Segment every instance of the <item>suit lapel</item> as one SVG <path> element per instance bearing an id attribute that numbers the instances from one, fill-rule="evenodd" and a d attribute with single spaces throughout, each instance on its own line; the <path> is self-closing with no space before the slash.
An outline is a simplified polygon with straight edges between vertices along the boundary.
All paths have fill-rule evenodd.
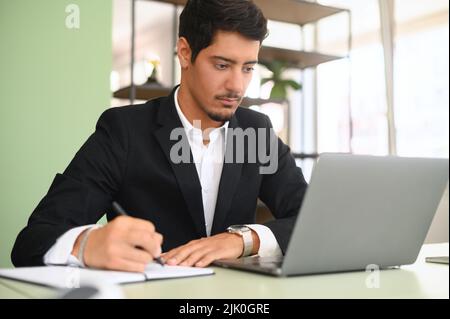
<path id="1" fill-rule="evenodd" d="M 243 163 L 238 163 L 234 160 L 229 163 L 224 161 L 219 188 L 211 234 L 216 234 L 222 232 L 227 225 L 223 225 L 225 219 L 229 212 L 234 195 L 241 176 Z M 233 153 L 236 157 L 236 143 L 232 143 L 232 130 L 238 127 L 238 122 L 235 115 L 230 121 L 229 126 L 227 140 L 226 151 L 230 150 L 230 147 L 233 147 Z M 244 159 L 247 158 L 247 151 L 245 148 L 245 154 Z"/>
<path id="2" fill-rule="evenodd" d="M 170 96 L 162 100 L 159 110 L 158 117 L 158 121 L 161 127 L 154 132 L 154 134 L 160 145 L 172 168 L 186 203 L 189 212 L 192 218 L 198 233 L 200 237 L 206 237 L 206 231 L 200 183 L 191 151 L 190 152 L 190 159 L 189 163 L 181 163 L 177 164 L 172 161 L 170 157 L 170 152 L 173 146 L 179 142 L 170 140 L 170 136 L 172 131 L 177 128 L 183 128 L 182 124 L 176 111 L 174 100 L 174 90 Z M 187 137 L 184 130 L 182 130 L 183 137 L 187 143 Z"/>

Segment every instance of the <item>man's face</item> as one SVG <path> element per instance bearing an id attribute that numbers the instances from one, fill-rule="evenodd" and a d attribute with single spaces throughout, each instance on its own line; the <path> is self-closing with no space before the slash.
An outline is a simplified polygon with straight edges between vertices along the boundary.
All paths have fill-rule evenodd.
<path id="1" fill-rule="evenodd" d="M 205 114 L 212 120 L 216 122 L 224 122 L 231 119 L 242 100 L 252 77 L 254 67 L 257 62 L 260 45 L 260 41 L 248 39 L 236 32 L 232 32 L 218 31 L 215 36 L 211 45 L 200 52 L 197 57 L 194 63 L 189 60 L 186 68 L 183 68 L 186 78 L 186 84 L 193 102 L 191 107 L 199 108 L 196 113 L 200 112 Z"/>

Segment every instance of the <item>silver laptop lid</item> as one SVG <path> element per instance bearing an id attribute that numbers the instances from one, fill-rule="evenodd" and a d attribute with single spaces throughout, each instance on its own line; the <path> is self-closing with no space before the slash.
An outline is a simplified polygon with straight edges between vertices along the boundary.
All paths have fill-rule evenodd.
<path id="1" fill-rule="evenodd" d="M 364 269 L 369 265 L 378 265 L 380 268 L 413 263 L 417 257 L 448 181 L 448 159 L 437 159 L 361 156 L 341 154 L 323 154 L 316 165 L 287 250 L 281 272 L 285 275 L 331 272 Z"/>

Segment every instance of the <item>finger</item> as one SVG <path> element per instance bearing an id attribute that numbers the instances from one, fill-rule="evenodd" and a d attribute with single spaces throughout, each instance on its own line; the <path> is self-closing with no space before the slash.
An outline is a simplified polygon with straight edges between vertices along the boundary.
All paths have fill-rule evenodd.
<path id="1" fill-rule="evenodd" d="M 166 262 L 171 259 L 175 259 L 175 257 L 181 250 L 185 249 L 188 245 L 192 245 L 194 241 L 192 241 L 184 245 L 174 248 L 169 251 L 162 254 L 161 253 L 161 257 L 163 257 L 163 260 Z"/>
<path id="2" fill-rule="evenodd" d="M 154 224 L 147 220 L 145 220 L 137 218 L 131 218 L 131 223 L 130 228 L 132 228 L 132 230 L 137 230 L 146 231 L 150 233 L 151 233 L 155 232 L 155 228 Z"/>
<path id="3" fill-rule="evenodd" d="M 106 267 L 107 269 L 120 271 L 135 272 L 144 272 L 146 264 L 139 263 L 135 262 L 125 259 L 121 258 L 117 258 Z"/>
<path id="4" fill-rule="evenodd" d="M 155 228 L 154 224 L 147 220 L 142 219 L 129 216 L 119 216 L 115 218 L 111 224 L 113 224 L 119 228 L 131 229 L 136 230 L 142 230 L 150 232 L 154 232 Z"/>
<path id="5" fill-rule="evenodd" d="M 214 252 L 210 252 L 210 253 L 204 255 L 200 260 L 195 263 L 195 267 L 206 267 L 216 260 L 220 259 L 222 257 L 218 257 Z"/>
<path id="6" fill-rule="evenodd" d="M 159 245 L 160 246 L 161 246 L 163 242 L 163 238 L 162 234 L 155 232 L 154 234 L 153 232 L 153 237 L 156 243 L 157 242 Z"/>
<path id="7" fill-rule="evenodd" d="M 191 253 L 185 260 L 180 263 L 180 266 L 187 266 L 189 267 L 194 266 L 194 265 L 212 251 L 211 250 L 210 248 L 204 247 L 205 248 L 201 248 Z"/>
<path id="8" fill-rule="evenodd" d="M 135 248 L 130 246 L 127 246 L 124 250 L 121 256 L 124 259 L 141 264 L 147 265 L 149 263 L 153 260 L 153 256 L 144 250 Z"/>
<path id="9" fill-rule="evenodd" d="M 126 241 L 130 246 L 136 246 L 141 248 L 147 252 L 154 257 L 159 257 L 161 253 L 161 249 L 162 235 L 156 236 L 155 235 L 145 231 L 140 230 L 136 231 L 128 232 L 127 236 Z"/>
<path id="10" fill-rule="evenodd" d="M 200 249 L 199 245 L 195 244 L 186 244 L 188 245 L 181 246 L 179 250 L 177 250 L 175 254 L 168 259 L 167 262 L 170 265 L 178 265 L 180 264 L 194 252 L 199 249 Z"/>
<path id="11" fill-rule="evenodd" d="M 175 258 L 174 257 L 178 252 L 181 248 L 182 247 L 177 247 L 179 248 L 175 248 L 163 254 L 161 254 L 161 256 L 164 262 L 166 263 L 170 260 Z"/>

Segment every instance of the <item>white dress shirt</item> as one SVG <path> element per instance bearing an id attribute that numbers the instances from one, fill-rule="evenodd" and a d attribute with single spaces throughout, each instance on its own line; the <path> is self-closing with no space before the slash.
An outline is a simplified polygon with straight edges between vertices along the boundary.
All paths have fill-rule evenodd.
<path id="1" fill-rule="evenodd" d="M 202 198 L 207 235 L 210 236 L 212 227 L 222 171 L 225 151 L 228 122 L 221 126 L 210 131 L 209 137 L 210 143 L 206 146 L 203 141 L 203 134 L 199 124 L 196 128 L 188 121 L 181 110 L 178 100 L 179 87 L 175 93 L 175 103 L 176 109 L 186 133 L 191 149 L 202 190 Z M 72 265 L 81 266 L 79 260 L 71 254 L 75 242 L 78 236 L 86 229 L 92 227 L 101 227 L 97 225 L 88 225 L 74 228 L 63 234 L 44 256 L 44 263 L 48 265 L 54 264 L 59 265 Z M 247 226 L 256 232 L 260 240 L 260 244 L 258 255 L 263 257 L 268 256 L 279 256 L 283 254 L 271 230 L 264 225 L 252 224 Z"/>

